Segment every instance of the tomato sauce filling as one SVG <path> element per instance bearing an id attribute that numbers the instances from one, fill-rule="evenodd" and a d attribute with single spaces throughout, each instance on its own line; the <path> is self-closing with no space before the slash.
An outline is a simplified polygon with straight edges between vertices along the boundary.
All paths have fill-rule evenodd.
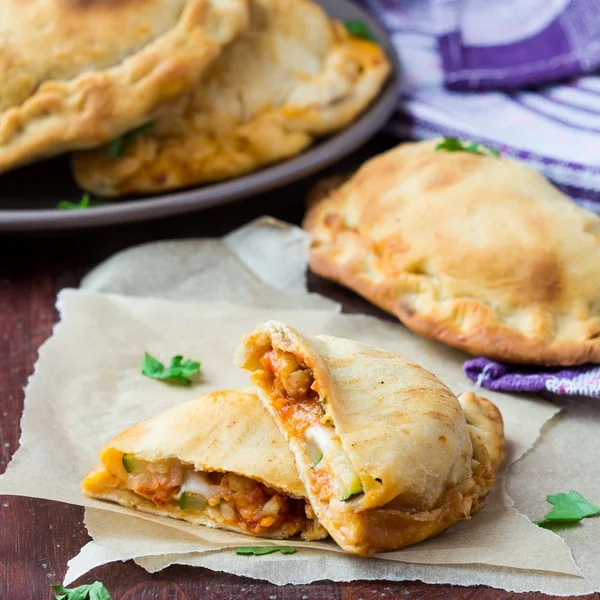
<path id="1" fill-rule="evenodd" d="M 264 354 L 260 361 L 262 365 L 270 375 L 272 388 L 271 397 L 271 402 L 296 437 L 303 437 L 305 432 L 309 427 L 321 424 L 324 413 L 318 394 L 312 387 L 314 383 L 314 377 L 311 370 L 300 364 L 294 354 L 273 349 Z"/>
<path id="2" fill-rule="evenodd" d="M 127 489 L 153 502 L 156 506 L 178 508 L 191 516 L 205 514 L 220 525 L 233 525 L 250 533 L 267 535 L 274 532 L 283 532 L 289 536 L 304 532 L 309 532 L 319 526 L 311 507 L 305 500 L 288 497 L 255 480 L 232 473 L 199 472 L 175 459 L 151 462 L 134 458 L 135 462 L 127 476 L 127 480 L 121 482 L 120 489 Z"/>
<path id="3" fill-rule="evenodd" d="M 312 427 L 324 427 L 325 423 L 325 411 L 318 393 L 314 390 L 315 382 L 312 370 L 300 362 L 293 353 L 273 348 L 261 356 L 260 363 L 265 370 L 256 373 L 258 380 L 262 386 L 270 391 L 269 400 L 282 419 L 291 436 L 306 440 L 306 431 Z M 307 474 L 312 490 L 322 501 L 327 502 L 336 494 L 336 488 L 324 461 L 309 470 Z"/>

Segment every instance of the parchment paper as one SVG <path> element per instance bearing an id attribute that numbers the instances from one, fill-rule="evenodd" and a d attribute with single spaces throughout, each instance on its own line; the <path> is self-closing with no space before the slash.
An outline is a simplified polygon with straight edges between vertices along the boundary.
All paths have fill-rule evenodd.
<path id="1" fill-rule="evenodd" d="M 301 308 L 339 310 L 339 305 L 324 296 L 306 293 L 306 267 L 310 242 L 305 233 L 300 229 L 268 217 L 262 217 L 221 238 L 153 242 L 121 251 L 98 266 L 83 279 L 80 287 L 89 291 L 114 293 L 127 295 L 238 304 L 257 307 Z"/>
<path id="2" fill-rule="evenodd" d="M 19 493 L 83 503 L 78 490 L 80 476 L 95 463 L 95 451 L 115 432 L 157 410 L 189 398 L 185 391 L 164 386 L 139 376 L 140 355 L 130 356 L 123 346 L 147 341 L 163 359 L 188 350 L 204 362 L 205 376 L 188 394 L 228 385 L 248 384 L 244 376 L 230 366 L 232 348 L 214 350 L 214 323 L 228 323 L 218 331 L 227 337 L 234 328 L 229 320 L 256 318 L 246 329 L 267 318 L 289 318 L 267 307 L 338 309 L 332 301 L 304 293 L 308 240 L 301 230 L 270 219 L 261 219 L 220 240 L 192 240 L 154 243 L 124 251 L 96 268 L 82 284 L 92 290 L 220 302 L 226 300 L 262 308 L 254 313 L 239 307 L 196 306 L 192 309 L 173 304 L 163 310 L 155 304 L 116 298 L 69 300 L 70 291 L 61 298 L 64 322 L 57 328 L 57 336 L 42 348 L 40 361 L 27 390 L 21 447 L 0 485 L 0 493 Z M 303 547 L 297 554 L 239 558 L 229 549 L 241 544 L 234 534 L 202 529 L 202 539 L 172 519 L 166 525 L 155 517 L 129 514 L 112 504 L 86 510 L 86 525 L 94 538 L 70 564 L 67 582 L 99 564 L 134 557 L 151 572 L 177 562 L 266 579 L 278 583 L 305 583 L 319 579 L 417 579 L 433 583 L 485 584 L 516 591 L 538 590 L 558 594 L 579 594 L 600 590 L 598 539 L 600 519 L 588 519 L 583 525 L 559 530 L 573 548 L 587 579 L 570 575 L 492 566 L 497 563 L 532 568 L 549 568 L 576 574 L 567 548 L 557 536 L 535 527 L 508 507 L 499 481 L 483 512 L 436 539 L 381 559 L 359 559 L 328 550 Z M 543 440 L 509 472 L 508 488 L 521 512 L 538 519 L 550 508 L 544 501 L 546 494 L 575 488 L 593 500 L 600 497 L 598 477 L 598 411 L 570 405 L 566 412 L 545 427 Z M 457 393 L 471 386 L 459 369 L 465 355 L 419 338 L 400 327 L 368 318 L 304 312 L 301 318 L 310 320 L 307 331 L 338 333 L 319 329 L 319 323 L 341 319 L 342 334 L 401 352 L 438 373 Z M 522 455 L 532 443 L 540 426 L 556 410 L 545 402 L 502 397 L 513 406 L 503 406 L 497 395 L 486 392 L 503 410 L 507 423 L 511 461 Z M 509 553 L 499 542 L 510 540 L 509 532 L 514 526 L 516 535 Z M 86 377 L 72 378 L 72 370 L 84 369 Z M 484 529 L 496 522 L 500 537 Z M 194 327 L 172 324 L 182 320 L 196 323 Z M 60 472 L 58 480 L 51 471 L 55 465 Z M 223 366 L 214 366 L 228 353 Z M 84 424 L 84 432 L 70 431 Z M 55 427 L 57 416 L 65 421 Z M 479 538 L 473 546 L 469 536 Z M 446 564 L 450 552 L 453 564 Z"/>
<path id="3" fill-rule="evenodd" d="M 101 445 L 122 429 L 154 413 L 211 389 L 249 385 L 246 374 L 232 366 L 232 354 L 242 334 L 251 330 L 257 322 L 273 317 L 307 332 L 347 336 L 405 354 L 438 374 L 455 392 L 470 387 L 461 372 L 462 354 L 414 336 L 400 326 L 362 315 L 344 315 L 331 311 L 270 309 L 106 295 L 69 290 L 60 293 L 58 305 L 62 317 L 51 339 L 42 346 L 35 372 L 27 386 L 21 446 L 0 483 L 0 492 L 54 499 L 111 511 L 111 518 L 90 528 L 97 540 L 95 544 L 104 548 L 101 560 L 146 556 L 150 548 L 153 554 L 190 552 L 190 534 L 198 539 L 196 551 L 224 547 L 230 550 L 219 552 L 221 569 L 236 572 L 242 562 L 230 549 L 236 546 L 265 543 L 242 535 L 197 527 L 172 519 L 150 516 L 108 503 L 84 499 L 78 490 L 82 476 L 97 463 L 96 454 Z M 506 504 L 501 480 L 483 510 L 471 520 L 460 523 L 434 540 L 368 562 L 382 567 L 382 578 L 394 561 L 439 564 L 471 562 L 525 569 L 547 570 L 565 574 L 575 582 L 580 575 L 563 540 L 549 531 L 538 528 Z M 558 410 L 544 400 L 525 402 L 514 396 L 488 394 L 503 412 L 509 443 L 509 461 L 521 457 L 536 439 L 540 427 Z M 177 352 L 203 362 L 203 374 L 193 389 L 174 387 L 143 377 L 139 371 L 144 350 L 165 361 Z M 336 556 L 333 578 L 356 579 L 355 568 L 363 559 L 342 555 L 334 544 L 294 542 L 304 556 L 305 548 L 324 548 Z M 316 569 L 294 568 L 295 560 L 281 565 L 271 579 L 302 580 Z M 76 575 L 94 566 L 100 552 L 92 546 L 71 567 Z M 137 526 L 129 526 L 124 536 L 118 513 L 136 521 Z M 188 536 L 181 546 L 175 536 L 181 532 Z M 318 559 L 320 577 L 328 577 Z M 133 531 L 143 536 L 137 543 Z"/>
<path id="4" fill-rule="evenodd" d="M 577 489 L 587 498 L 600 498 L 600 484 L 598 480 L 599 442 L 598 409 L 569 401 L 565 409 L 544 427 L 544 434 L 527 455 L 511 467 L 508 476 L 508 491 L 520 511 L 538 520 L 543 514 L 542 507 L 547 494 L 560 490 Z M 420 580 L 429 583 L 448 583 L 460 585 L 484 584 L 514 592 L 538 591 L 560 596 L 589 594 L 600 590 L 599 518 L 595 517 L 577 525 L 555 526 L 554 530 L 562 536 L 571 548 L 577 563 L 585 575 L 585 580 L 545 572 L 519 571 L 485 565 L 435 566 L 419 564 L 384 564 L 380 561 L 359 561 L 352 567 L 352 579 Z M 287 571 L 294 574 L 301 572 L 303 577 L 292 582 L 301 583 L 322 579 L 345 580 L 344 574 L 338 576 L 342 557 L 331 555 L 320 555 L 318 565 L 303 553 L 293 556 L 300 568 Z M 264 561 L 243 561 L 229 562 L 225 570 L 239 575 L 267 579 L 279 584 L 288 582 L 279 563 L 286 557 L 271 555 Z M 223 570 L 218 554 L 191 554 L 176 556 L 149 556 L 137 558 L 136 562 L 151 572 L 161 569 L 173 563 L 201 566 L 216 570 Z M 105 527 L 95 521 L 99 511 L 89 511 L 91 531 L 105 531 Z M 543 553 L 553 552 L 550 548 L 544 547 Z"/>

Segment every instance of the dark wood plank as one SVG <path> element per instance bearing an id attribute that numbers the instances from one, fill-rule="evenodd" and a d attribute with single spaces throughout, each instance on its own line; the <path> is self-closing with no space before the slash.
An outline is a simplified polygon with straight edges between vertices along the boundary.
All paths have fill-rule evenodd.
<path id="1" fill-rule="evenodd" d="M 120 249 L 151 240 L 200 236 L 219 236 L 257 216 L 268 214 L 298 224 L 303 213 L 303 199 L 314 180 L 309 179 L 261 197 L 200 213 L 160 221 L 63 234 L 5 236 L 0 241 L 0 424 L 0 472 L 4 471 L 18 444 L 20 419 L 23 403 L 23 388 L 33 369 L 39 346 L 50 334 L 56 315 L 54 304 L 57 290 L 77 285 L 82 275 L 101 260 Z M 539 594 L 513 594 L 480 586 L 470 588 L 425 585 L 421 583 L 357 582 L 337 584 L 325 581 L 305 586 L 275 586 L 267 583 L 199 569 L 175 566 L 151 576 L 130 561 L 96 569 L 79 583 L 102 579 L 116 600 L 211 600 L 215 599 L 276 600 L 385 600 L 389 598 L 473 600 L 507 600 L 513 598 L 539 600 L 549 597 Z M 49 586 L 62 580 L 68 561 L 89 539 L 82 523 L 83 510 L 78 507 L 33 499 L 0 496 L 0 600 L 41 600 L 51 597 Z M 360 310 L 383 315 L 349 291 L 311 276 L 311 288 L 343 302 L 346 310 Z M 393 141 L 382 136 L 336 169 L 343 171 L 375 152 L 390 146 Z M 586 598 L 600 600 L 600 594 Z"/>

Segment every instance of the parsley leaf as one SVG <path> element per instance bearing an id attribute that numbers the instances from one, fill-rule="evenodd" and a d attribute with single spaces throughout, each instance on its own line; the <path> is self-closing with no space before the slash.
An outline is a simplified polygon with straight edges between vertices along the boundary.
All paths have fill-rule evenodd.
<path id="1" fill-rule="evenodd" d="M 547 496 L 547 501 L 555 507 L 540 521 L 536 521 L 535 524 L 540 525 L 557 522 L 567 523 L 572 522 L 579 522 L 581 519 L 595 515 L 600 512 L 600 508 L 586 500 L 582 495 L 575 491 L 571 490 L 568 494 L 561 493 Z"/>
<path id="2" fill-rule="evenodd" d="M 61 210 L 86 209 L 94 205 L 100 205 L 104 203 L 96 200 L 92 201 L 92 198 L 87 193 L 82 196 L 79 202 L 64 201 L 58 202 L 57 208 Z"/>
<path id="3" fill-rule="evenodd" d="M 474 143 L 468 144 L 457 138 L 451 137 L 444 137 L 443 141 L 436 146 L 435 150 L 444 150 L 450 152 L 455 152 L 462 151 L 482 155 L 487 154 L 481 149 L 486 150 L 496 158 L 500 158 L 500 153 L 496 148 L 487 147 L 480 143 Z"/>
<path id="4" fill-rule="evenodd" d="M 365 23 L 361 21 L 355 20 L 347 20 L 343 22 L 344 26 L 349 34 L 353 37 L 370 41 L 376 41 L 373 35 L 370 31 Z"/>
<path id="5" fill-rule="evenodd" d="M 110 152 L 113 157 L 117 158 L 123 155 L 126 145 L 137 135 L 145 131 L 152 130 L 155 126 L 154 122 L 149 122 L 134 128 L 134 129 L 115 139 L 110 142 Z"/>
<path id="6" fill-rule="evenodd" d="M 201 364 L 188 359 L 183 362 L 183 356 L 179 355 L 173 357 L 168 367 L 147 353 L 145 353 L 141 369 L 142 374 L 151 378 L 175 384 L 189 386 L 192 382 L 189 377 L 201 371 Z"/>
<path id="7" fill-rule="evenodd" d="M 100 581 L 97 581 L 92 584 L 79 586 L 80 587 L 69 589 L 65 588 L 59 585 L 51 585 L 56 600 L 112 600 L 112 598 L 108 591 Z"/>
<path id="8" fill-rule="evenodd" d="M 259 546 L 255 547 L 241 547 L 236 549 L 236 554 L 239 555 L 248 555 L 246 556 L 255 555 L 257 556 L 270 554 L 279 551 L 283 554 L 292 554 L 296 553 L 296 548 L 289 546 Z"/>

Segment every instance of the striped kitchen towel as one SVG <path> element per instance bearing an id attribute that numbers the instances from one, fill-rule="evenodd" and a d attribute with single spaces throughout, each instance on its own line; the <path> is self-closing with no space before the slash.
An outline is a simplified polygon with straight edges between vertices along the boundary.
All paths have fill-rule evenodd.
<path id="1" fill-rule="evenodd" d="M 550 392 L 554 394 L 570 396 L 584 396 L 594 398 L 600 398 L 600 365 L 585 365 L 576 367 L 544 369 L 502 364 L 483 357 L 469 360 L 464 365 L 464 371 L 467 376 L 478 385 L 492 391 L 535 393 Z"/>
<path id="2" fill-rule="evenodd" d="M 497 3 L 486 0 L 360 0 L 390 32 L 402 64 L 402 94 L 397 115 L 391 125 L 392 130 L 404 136 L 420 139 L 443 135 L 471 139 L 499 149 L 505 155 L 525 161 L 543 173 L 582 206 L 600 213 L 600 19 L 600 0 L 503 0 Z"/>

